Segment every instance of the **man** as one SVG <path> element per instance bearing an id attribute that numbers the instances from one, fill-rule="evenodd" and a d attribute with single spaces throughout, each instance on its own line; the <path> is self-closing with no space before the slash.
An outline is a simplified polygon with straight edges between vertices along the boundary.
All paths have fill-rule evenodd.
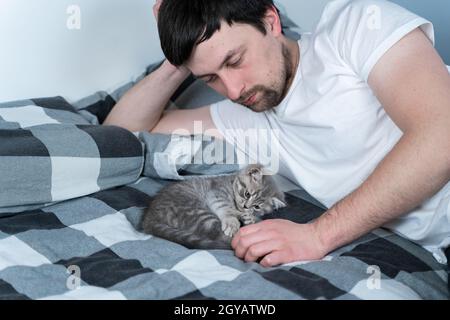
<path id="1" fill-rule="evenodd" d="M 280 160 L 280 173 L 303 187 L 330 209 L 324 215 L 310 224 L 302 225 L 282 220 L 271 220 L 242 228 L 233 238 L 232 245 L 237 256 L 251 262 L 261 259 L 263 267 L 303 260 L 316 260 L 378 227 L 385 226 L 429 249 L 441 263 L 446 263 L 442 250 L 450 244 L 450 78 L 445 65 L 433 47 L 433 28 L 429 22 L 394 4 L 383 0 L 338 0 L 329 2 L 314 33 L 304 35 L 298 43 L 283 36 L 279 15 L 271 0 L 165 0 L 155 5 L 162 48 L 168 61 L 127 93 L 110 114 L 105 124 L 122 126 L 132 131 L 148 131 L 169 134 L 177 129 L 185 129 L 193 133 L 194 121 L 202 121 L 203 130 L 219 129 L 215 136 L 232 141 L 241 129 L 258 128 L 279 130 Z M 190 72 L 230 99 L 219 103 L 194 110 L 178 110 L 162 114 L 167 101 Z"/>

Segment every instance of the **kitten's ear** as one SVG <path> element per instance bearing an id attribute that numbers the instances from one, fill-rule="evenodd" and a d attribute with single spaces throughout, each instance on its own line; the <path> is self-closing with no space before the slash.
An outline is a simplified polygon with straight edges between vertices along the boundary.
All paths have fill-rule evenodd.
<path id="1" fill-rule="evenodd" d="M 234 180 L 233 185 L 233 189 L 237 192 L 239 193 L 242 188 L 243 188 L 242 183 L 238 180 L 240 179 L 236 177 Z"/>
<path id="2" fill-rule="evenodd" d="M 273 197 L 272 200 L 272 204 L 276 211 L 277 210 L 278 210 L 287 206 L 287 204 L 283 201 L 276 197 Z"/>
<path id="3" fill-rule="evenodd" d="M 251 177 L 253 181 L 258 183 L 261 182 L 261 181 L 263 177 L 263 167 L 259 165 L 253 165 L 247 168 L 247 174 Z"/>

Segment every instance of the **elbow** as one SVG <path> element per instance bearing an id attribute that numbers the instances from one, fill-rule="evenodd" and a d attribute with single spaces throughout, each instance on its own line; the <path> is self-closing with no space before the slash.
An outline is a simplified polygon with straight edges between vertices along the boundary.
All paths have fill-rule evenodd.
<path id="1" fill-rule="evenodd" d="M 447 181 L 450 181 L 450 127 L 447 122 L 441 122 L 440 125 L 436 124 L 434 128 L 427 131 L 426 135 L 429 145 L 433 147 L 429 150 L 429 154 L 430 157 L 436 156 L 437 164 L 443 169 L 444 175 L 447 179 Z"/>

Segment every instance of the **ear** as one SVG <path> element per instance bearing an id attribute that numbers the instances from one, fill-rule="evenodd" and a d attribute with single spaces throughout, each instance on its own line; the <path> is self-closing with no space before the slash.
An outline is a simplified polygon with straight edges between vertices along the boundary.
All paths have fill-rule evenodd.
<path id="1" fill-rule="evenodd" d="M 283 201 L 276 197 L 272 198 L 272 204 L 276 211 L 277 210 L 278 210 L 287 206 L 287 204 Z"/>
<path id="2" fill-rule="evenodd" d="M 279 15 L 278 11 L 275 6 L 273 6 L 267 10 L 264 20 L 268 28 L 268 31 L 272 33 L 274 36 L 278 36 L 282 34 L 282 30 L 281 19 Z"/>
<path id="3" fill-rule="evenodd" d="M 261 181 L 263 177 L 263 170 L 262 166 L 258 165 L 254 165 L 247 168 L 247 175 L 249 175 L 253 181 L 258 183 L 261 182 Z"/>
<path id="4" fill-rule="evenodd" d="M 238 178 L 237 177 L 234 179 L 233 186 L 234 191 L 238 192 L 239 194 L 239 192 L 242 188 L 242 185 Z"/>

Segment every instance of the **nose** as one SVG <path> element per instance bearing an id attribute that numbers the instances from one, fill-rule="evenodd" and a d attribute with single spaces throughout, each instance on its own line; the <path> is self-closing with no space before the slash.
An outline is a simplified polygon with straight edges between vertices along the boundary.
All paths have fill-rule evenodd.
<path id="1" fill-rule="evenodd" d="M 235 101 L 239 100 L 241 97 L 244 91 L 244 86 L 242 82 L 236 77 L 230 77 L 230 75 L 227 75 L 222 78 L 223 83 L 226 89 L 227 95 L 227 96 L 230 100 Z"/>

